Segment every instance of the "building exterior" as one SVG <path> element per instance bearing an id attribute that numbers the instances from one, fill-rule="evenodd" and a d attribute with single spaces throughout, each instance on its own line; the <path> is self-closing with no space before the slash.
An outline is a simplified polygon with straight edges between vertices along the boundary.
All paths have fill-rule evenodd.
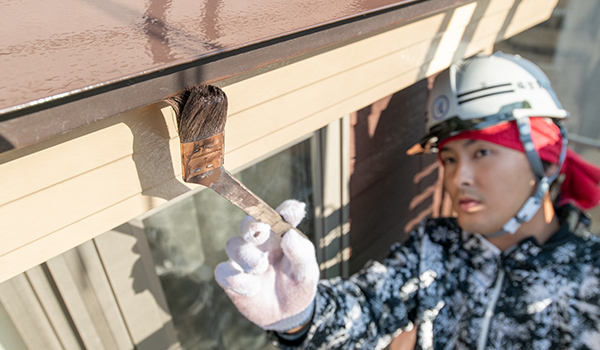
<path id="1" fill-rule="evenodd" d="M 392 242 L 402 240 L 412 226 L 428 215 L 450 214 L 438 178 L 436 156 L 408 157 L 403 152 L 421 136 L 428 79 L 457 59 L 492 50 L 502 41 L 505 49 L 522 49 L 518 34 L 548 20 L 552 14 L 563 17 L 577 2 L 538 0 L 320 1 L 146 0 L 99 3 L 65 2 L 63 7 L 16 2 L 3 3 L 2 27 L 19 34 L 0 41 L 2 75 L 0 90 L 0 219 L 3 242 L 0 253 L 0 349 L 269 349 L 264 333 L 242 318 L 214 282 L 211 269 L 225 258 L 224 242 L 237 233 L 237 222 L 245 214 L 211 191 L 181 180 L 179 139 L 172 110 L 162 99 L 192 84 L 209 83 L 222 87 L 229 99 L 225 167 L 274 207 L 289 197 L 308 202 L 308 217 L 301 228 L 316 244 L 323 277 L 348 276 L 370 259 L 383 257 Z M 597 67 L 596 50 L 585 56 L 590 68 Z"/>

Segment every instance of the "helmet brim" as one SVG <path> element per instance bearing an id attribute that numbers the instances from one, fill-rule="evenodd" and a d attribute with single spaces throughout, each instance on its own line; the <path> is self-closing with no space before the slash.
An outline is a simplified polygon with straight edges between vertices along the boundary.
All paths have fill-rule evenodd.
<path id="1" fill-rule="evenodd" d="M 515 109 L 509 112 L 499 113 L 483 117 L 467 119 L 463 119 L 458 116 L 451 117 L 433 127 L 428 134 L 406 152 L 407 155 L 411 155 L 423 153 L 438 153 L 438 145 L 440 141 L 467 131 L 484 129 L 500 123 L 513 121 L 517 118 L 530 117 L 538 116 L 539 117 L 546 117 L 562 119 L 568 117 L 568 112 L 562 109 L 551 113 L 548 111 L 537 111 L 526 108 L 522 109 Z"/>

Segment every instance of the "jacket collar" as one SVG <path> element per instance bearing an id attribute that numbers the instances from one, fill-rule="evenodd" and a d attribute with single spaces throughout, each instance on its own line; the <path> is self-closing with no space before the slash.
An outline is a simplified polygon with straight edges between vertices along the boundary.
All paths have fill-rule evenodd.
<path id="1" fill-rule="evenodd" d="M 573 242 L 579 238 L 591 235 L 588 230 L 590 222 L 588 215 L 571 205 L 566 205 L 556 209 L 560 224 L 558 231 L 544 244 L 540 244 L 535 237 L 527 237 L 503 253 L 486 239 L 482 235 L 463 232 L 464 247 L 472 258 L 472 262 L 475 268 L 483 272 L 490 270 L 489 264 L 496 265 L 500 262 L 513 268 L 528 268 L 556 262 L 551 255 L 557 250 L 561 250 L 561 263 L 567 263 L 575 257 L 574 250 L 577 245 Z"/>

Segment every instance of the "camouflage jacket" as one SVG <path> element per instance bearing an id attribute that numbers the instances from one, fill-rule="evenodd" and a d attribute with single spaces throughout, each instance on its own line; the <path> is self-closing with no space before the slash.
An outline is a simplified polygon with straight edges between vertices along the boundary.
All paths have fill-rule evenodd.
<path id="1" fill-rule="evenodd" d="M 276 345 L 286 349 L 383 349 L 402 329 L 419 328 L 416 349 L 600 349 L 600 239 L 589 235 L 580 215 L 571 215 L 549 241 L 540 246 L 534 238 L 525 239 L 512 249 L 504 253 L 480 236 L 463 232 L 454 219 L 428 219 L 421 224 L 404 244 L 394 245 L 389 256 L 382 262 L 369 262 L 363 270 L 346 280 L 336 279 L 323 281 L 319 283 L 313 322 L 305 335 L 294 342 L 273 336 Z"/>

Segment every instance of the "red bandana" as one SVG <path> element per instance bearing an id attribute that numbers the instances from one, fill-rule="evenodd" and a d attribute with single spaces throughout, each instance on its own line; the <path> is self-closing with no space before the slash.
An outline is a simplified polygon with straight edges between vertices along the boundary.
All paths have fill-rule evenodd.
<path id="1" fill-rule="evenodd" d="M 566 159 L 560 172 L 566 176 L 561 187 L 560 205 L 570 202 L 585 210 L 592 208 L 600 203 L 600 168 L 585 161 L 573 151 L 567 150 Z M 558 164 L 562 142 L 559 128 L 551 121 L 545 118 L 530 118 L 531 124 L 531 134 L 534 145 L 542 160 L 554 164 Z M 520 140 L 515 121 L 497 124 L 482 130 L 467 131 L 440 141 L 439 150 L 445 143 L 459 139 L 465 139 L 482 140 L 524 152 L 524 148 Z"/>

